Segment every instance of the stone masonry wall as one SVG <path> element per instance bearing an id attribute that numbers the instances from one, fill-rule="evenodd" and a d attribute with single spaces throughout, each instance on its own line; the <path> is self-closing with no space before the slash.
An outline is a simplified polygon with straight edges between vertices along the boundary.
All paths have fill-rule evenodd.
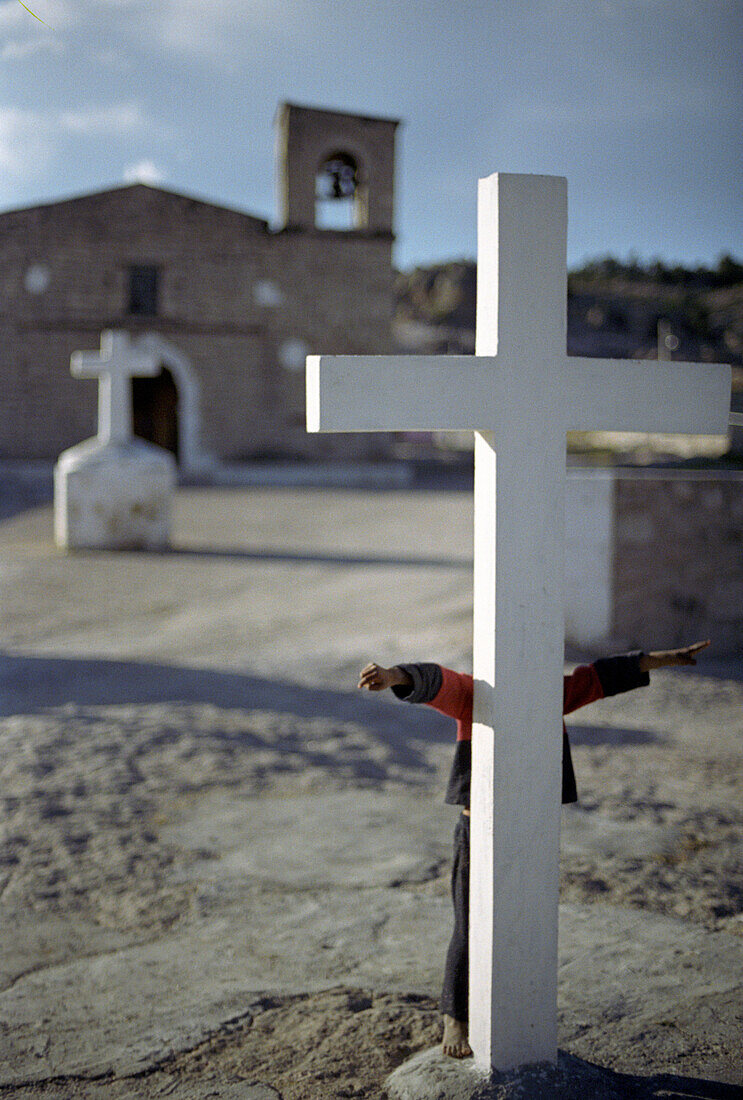
<path id="1" fill-rule="evenodd" d="M 259 219 L 145 186 L 135 186 L 0 216 L 2 315 L 3 415 L 0 419 L 0 457 L 55 459 L 60 451 L 95 433 L 97 383 L 72 379 L 69 369 L 71 351 L 98 348 L 102 328 L 123 328 L 132 334 L 157 332 L 191 360 L 202 391 L 202 442 L 215 455 L 225 459 L 278 454 L 313 457 L 325 455 L 370 456 L 384 453 L 385 439 L 372 436 L 332 437 L 308 436 L 304 428 L 304 371 L 281 355 L 288 344 L 311 353 L 384 353 L 390 351 L 393 280 L 390 239 L 370 233 L 308 230 L 271 233 Z M 158 314 L 152 318 L 128 314 L 128 265 L 156 264 L 160 273 Z M 41 263 L 48 275 L 48 287 L 34 294 L 23 283 L 30 268 Z M 257 290 L 268 282 L 275 292 L 276 302 L 266 305 Z"/>
<path id="2" fill-rule="evenodd" d="M 743 652 L 743 474 L 659 471 L 618 472 L 615 488 L 613 635 L 629 645 L 648 649 L 687 644 L 699 639 L 712 638 L 715 655 Z"/>

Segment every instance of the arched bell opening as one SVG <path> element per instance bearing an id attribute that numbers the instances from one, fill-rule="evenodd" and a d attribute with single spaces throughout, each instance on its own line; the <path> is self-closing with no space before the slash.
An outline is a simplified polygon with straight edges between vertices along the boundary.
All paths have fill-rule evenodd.
<path id="1" fill-rule="evenodd" d="M 368 226 L 367 192 L 363 183 L 361 169 L 357 159 L 347 152 L 337 151 L 324 158 L 318 168 L 315 184 L 315 227 L 323 229 L 346 230 L 362 229 Z"/>

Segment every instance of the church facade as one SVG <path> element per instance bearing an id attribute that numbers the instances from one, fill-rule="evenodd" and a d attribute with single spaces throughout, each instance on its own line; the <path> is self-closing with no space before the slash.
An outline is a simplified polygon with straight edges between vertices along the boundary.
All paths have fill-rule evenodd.
<path id="1" fill-rule="evenodd" d="M 3 415 L 0 419 L 0 458 L 53 460 L 66 448 L 97 432 L 97 382 L 71 377 L 70 354 L 98 347 L 103 329 L 125 330 L 134 338 L 143 337 L 162 359 L 159 376 L 132 380 L 135 433 L 172 450 L 185 472 L 207 468 L 210 462 L 281 457 L 376 457 L 388 452 L 389 436 L 311 436 L 305 432 L 304 361 L 306 354 L 383 354 L 392 350 L 394 169 L 396 121 L 285 104 L 277 113 L 279 212 L 278 226 L 251 215 L 152 186 L 136 184 L 0 214 L 0 279 L 3 289 L 0 322 L 0 369 Z"/>

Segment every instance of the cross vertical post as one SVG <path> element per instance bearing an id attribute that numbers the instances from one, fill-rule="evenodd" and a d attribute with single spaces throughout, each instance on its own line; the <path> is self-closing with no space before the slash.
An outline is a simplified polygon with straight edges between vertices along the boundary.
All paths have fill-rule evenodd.
<path id="1" fill-rule="evenodd" d="M 497 425 L 476 435 L 475 467 L 474 676 L 476 685 L 472 777 L 470 932 L 470 1042 L 478 1060 L 500 1068 L 557 1057 L 557 935 L 561 772 L 557 738 L 562 716 L 565 430 L 558 393 L 560 364 L 554 364 L 555 349 L 566 344 L 566 187 L 563 179 L 511 178 L 480 181 L 477 353 L 496 355 L 509 369 Z M 545 371 L 557 372 L 545 386 Z"/>
<path id="2" fill-rule="evenodd" d="M 307 426 L 309 431 L 475 431 L 474 700 L 471 849 L 469 1029 L 476 1061 L 501 1070 L 557 1057 L 557 950 L 561 776 L 565 518 L 564 501 L 566 431 L 570 429 L 715 434 L 727 432 L 731 382 L 731 369 L 726 365 L 570 358 L 566 351 L 567 181 L 557 177 L 497 174 L 479 182 L 477 355 L 473 356 L 315 356 L 307 359 Z"/>

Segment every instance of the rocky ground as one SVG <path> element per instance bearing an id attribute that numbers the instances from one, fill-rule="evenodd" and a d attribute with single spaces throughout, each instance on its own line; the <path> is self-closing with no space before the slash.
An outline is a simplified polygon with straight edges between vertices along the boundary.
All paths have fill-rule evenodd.
<path id="1" fill-rule="evenodd" d="M 174 550 L 166 554 L 60 554 L 52 547 L 50 507 L 16 500 L 0 524 L 3 635 L 0 724 L 0 1097 L 336 1098 L 381 1097 L 389 1071 L 438 1040 L 437 992 L 449 928 L 448 870 L 455 811 L 440 802 L 451 751 L 449 723 L 429 712 L 355 693 L 355 675 L 365 660 L 435 659 L 465 669 L 469 662 L 471 599 L 471 500 L 467 493 L 192 489 L 179 490 L 174 513 Z M 743 667 L 710 654 L 696 669 L 653 674 L 651 688 L 594 705 L 570 718 L 581 804 L 564 810 L 560 944 L 561 1095 L 589 1095 L 660 1096 L 736 1097 L 743 1078 Z"/>

